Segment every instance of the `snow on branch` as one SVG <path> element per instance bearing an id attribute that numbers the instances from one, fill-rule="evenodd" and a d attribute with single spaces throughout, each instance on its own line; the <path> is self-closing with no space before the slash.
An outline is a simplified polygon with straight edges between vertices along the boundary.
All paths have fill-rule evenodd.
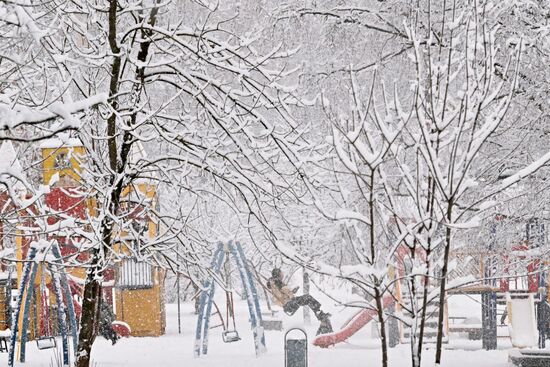
<path id="1" fill-rule="evenodd" d="M 32 108 L 18 104 L 12 105 L 5 99 L 0 98 L 0 131 L 5 131 L 16 128 L 23 125 L 36 125 L 52 121 L 60 117 L 65 123 L 53 129 L 55 130 L 70 129 L 78 129 L 81 124 L 73 115 L 100 104 L 106 104 L 108 97 L 106 93 L 101 93 L 75 102 L 66 103 L 56 102 L 46 108 Z"/>

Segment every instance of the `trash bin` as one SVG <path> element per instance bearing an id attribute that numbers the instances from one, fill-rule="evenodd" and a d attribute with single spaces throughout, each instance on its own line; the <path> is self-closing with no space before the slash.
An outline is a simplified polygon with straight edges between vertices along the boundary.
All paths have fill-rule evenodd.
<path id="1" fill-rule="evenodd" d="M 303 329 L 299 328 L 292 328 L 287 331 L 284 338 L 285 342 L 285 367 L 307 367 L 308 363 L 307 348 L 307 334 Z"/>

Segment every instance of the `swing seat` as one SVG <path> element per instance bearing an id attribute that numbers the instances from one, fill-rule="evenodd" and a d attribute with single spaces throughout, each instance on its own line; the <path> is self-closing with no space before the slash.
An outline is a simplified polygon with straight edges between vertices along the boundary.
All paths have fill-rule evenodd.
<path id="1" fill-rule="evenodd" d="M 37 339 L 36 340 L 38 349 L 41 350 L 56 348 L 57 345 L 56 340 L 54 337 L 41 337 Z"/>
<path id="2" fill-rule="evenodd" d="M 231 331 L 224 331 L 222 334 L 222 338 L 225 343 L 229 343 L 234 342 L 241 340 L 241 339 L 237 331 L 235 330 Z"/>

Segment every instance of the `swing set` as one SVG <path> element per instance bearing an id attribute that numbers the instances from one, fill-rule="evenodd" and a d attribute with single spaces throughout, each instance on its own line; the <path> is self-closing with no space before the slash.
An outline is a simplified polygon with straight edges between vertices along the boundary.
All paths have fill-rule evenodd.
<path id="1" fill-rule="evenodd" d="M 38 349 L 42 350 L 58 347 L 52 328 L 49 302 L 51 299 L 46 282 L 46 271 L 50 274 L 51 285 L 56 301 L 58 329 L 61 336 L 63 353 L 63 364 L 69 366 L 69 348 L 68 333 L 70 328 L 72 340 L 73 352 L 76 353 L 77 347 L 77 325 L 76 316 L 72 300 L 72 295 L 64 268 L 58 244 L 54 242 L 50 245 L 37 242 L 32 242 L 27 258 L 24 264 L 15 311 L 13 315 L 12 323 L 14 327 L 11 335 L 8 362 L 8 367 L 14 367 L 15 356 L 19 362 L 25 362 L 26 345 L 30 320 L 30 314 L 33 304 L 37 302 L 37 295 L 40 300 L 40 336 L 36 340 Z M 35 288 L 37 277 L 39 270 L 41 273 L 38 293 Z M 17 355 L 15 355 L 18 334 L 20 339 Z M 67 310 L 70 326 L 67 325 L 65 310 Z"/>
<path id="2" fill-rule="evenodd" d="M 38 349 L 41 350 L 55 348 L 57 347 L 56 338 L 52 336 L 51 323 L 50 307 L 49 303 L 50 299 L 49 295 L 49 291 L 46 286 L 46 279 L 45 266 L 41 266 L 40 297 L 41 295 L 41 316 L 40 320 L 41 322 L 40 335 L 36 340 Z"/>
<path id="3" fill-rule="evenodd" d="M 216 311 L 212 314 L 218 316 L 220 320 L 220 323 L 216 325 L 210 326 L 210 330 L 211 329 L 222 327 L 222 339 L 225 343 L 229 343 L 234 342 L 241 340 L 238 332 L 236 328 L 236 320 L 234 311 L 233 300 L 233 294 L 232 290 L 226 290 L 225 294 L 226 298 L 225 320 L 219 307 L 215 301 L 211 301 Z M 230 320 L 233 322 L 230 324 Z"/>
<path id="4" fill-rule="evenodd" d="M 213 257 L 211 266 L 213 275 L 204 282 L 200 298 L 194 354 L 197 357 L 208 352 L 208 332 L 210 328 L 223 327 L 222 338 L 225 343 L 238 342 L 241 338 L 236 327 L 236 323 L 232 284 L 231 279 L 231 257 L 236 264 L 242 283 L 244 296 L 247 301 L 251 326 L 253 331 L 256 355 L 265 352 L 265 338 L 262 326 L 262 318 L 257 291 L 253 281 L 252 275 L 248 266 L 241 246 L 239 242 L 228 241 L 227 243 L 219 243 Z M 225 319 L 213 299 L 215 292 L 215 275 L 221 276 L 222 265 L 224 265 L 226 286 L 225 295 L 226 300 Z M 220 325 L 210 326 L 210 316 L 213 314 L 218 315 L 221 321 Z M 217 310 L 212 313 L 212 305 Z"/>

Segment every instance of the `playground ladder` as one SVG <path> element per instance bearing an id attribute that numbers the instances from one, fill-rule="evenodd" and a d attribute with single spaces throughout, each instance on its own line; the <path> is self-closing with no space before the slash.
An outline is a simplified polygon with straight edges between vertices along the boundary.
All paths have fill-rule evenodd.
<path id="1" fill-rule="evenodd" d="M 429 300 L 426 306 L 426 320 L 424 332 L 424 342 L 429 344 L 432 343 L 436 343 L 437 338 L 438 320 L 440 307 L 439 300 L 439 296 L 435 299 Z M 404 315 L 411 317 L 411 314 L 405 310 L 410 309 L 411 303 L 410 294 L 403 289 L 402 290 L 402 296 L 401 301 L 404 305 L 403 310 Z M 447 306 L 445 302 L 444 307 L 444 327 L 443 329 L 444 333 L 443 342 L 448 344 L 448 317 Z M 410 327 L 404 325 L 401 340 L 402 343 L 408 343 L 410 338 Z M 417 294 L 417 302 L 419 306 L 422 306 L 423 300 L 422 290 L 418 290 L 422 293 Z M 430 294 L 433 289 L 432 287 L 427 294 Z M 422 310 L 418 310 L 419 314 Z"/>

